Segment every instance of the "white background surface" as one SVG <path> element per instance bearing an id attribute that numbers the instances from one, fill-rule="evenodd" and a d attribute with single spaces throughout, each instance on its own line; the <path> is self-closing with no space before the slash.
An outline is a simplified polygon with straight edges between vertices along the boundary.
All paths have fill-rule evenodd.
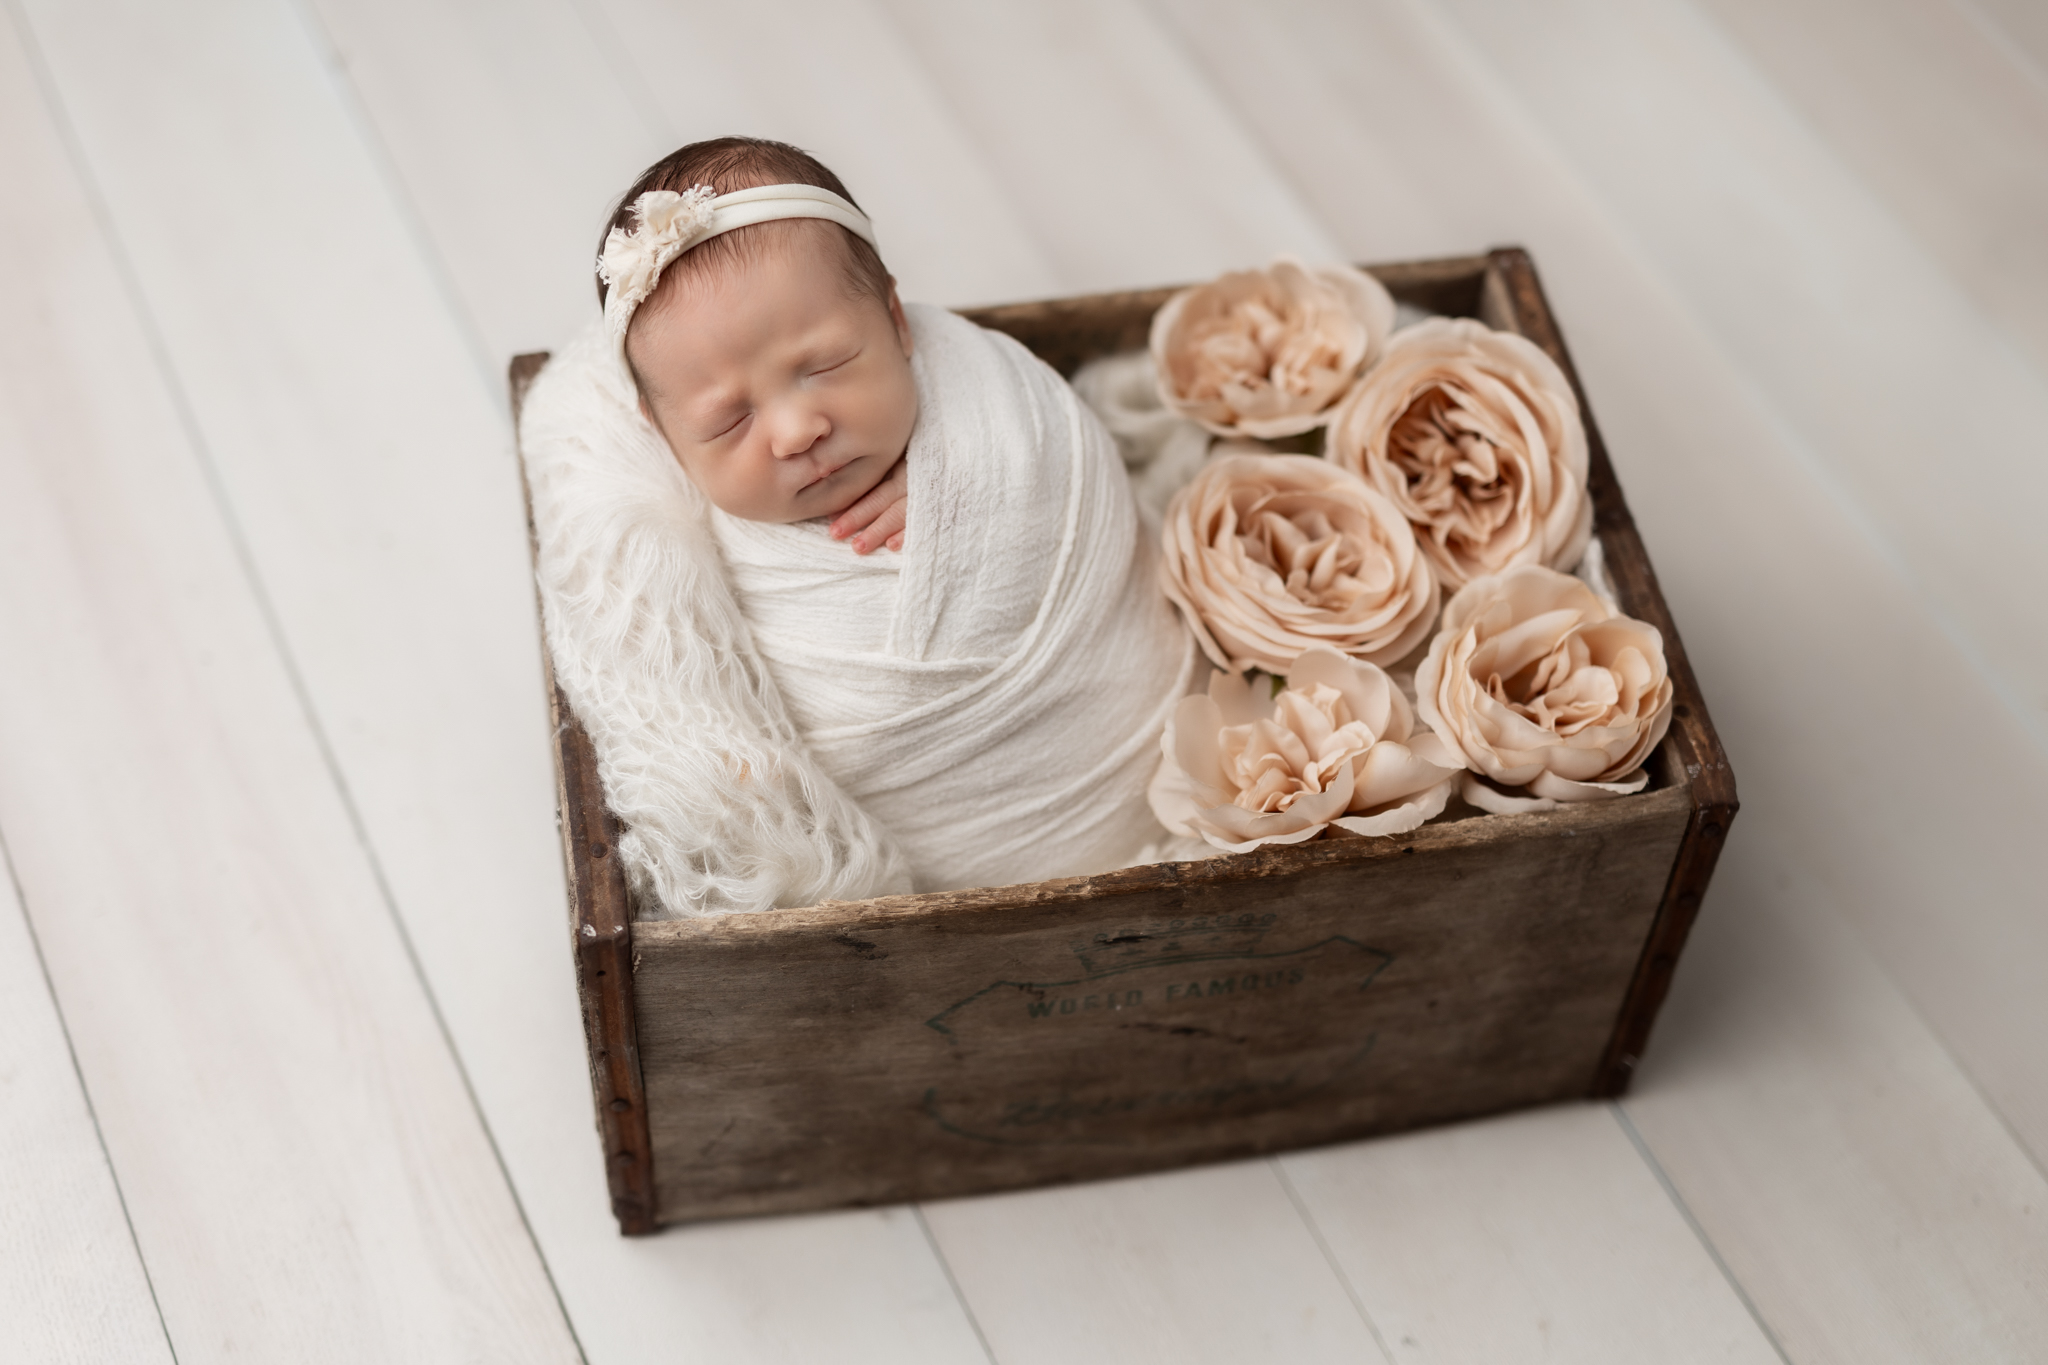
<path id="1" fill-rule="evenodd" d="M 2048 1360 L 2048 913 L 2039 870 L 2048 705 L 2048 23 L 2027 0 L 1413 0 L 1056 0 L 1033 6 L 906 0 L 191 0 L 5 0 L 0 15 L 0 1047 L 0 1358 L 17 1361 L 961 1362 L 2008 1362 Z M 1191 279 L 1286 251 L 1380 261 L 1528 244 L 1546 281 L 1738 774 L 1744 807 L 1632 1097 L 1233 1166 L 946 1204 L 616 1235 L 606 1204 L 566 948 L 537 637 L 501 375 L 512 352 L 556 346 L 595 309 L 588 268 L 611 197 L 679 142 L 738 130 L 815 149 L 868 206 L 909 296 L 959 305 Z"/>

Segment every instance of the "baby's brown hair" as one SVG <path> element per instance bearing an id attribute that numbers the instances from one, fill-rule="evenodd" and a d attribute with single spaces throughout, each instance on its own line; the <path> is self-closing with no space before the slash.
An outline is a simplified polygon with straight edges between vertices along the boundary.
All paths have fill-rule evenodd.
<path id="1" fill-rule="evenodd" d="M 683 191 L 706 184 L 719 194 L 765 185 L 802 184 L 827 189 L 859 207 L 838 176 L 811 155 L 792 145 L 764 139 L 730 136 L 688 144 L 646 168 L 620 199 L 599 241 L 599 256 L 612 228 L 633 231 L 637 225 L 632 207 L 642 194 L 656 190 Z M 679 274 L 690 274 L 758 259 L 768 242 L 761 229 L 780 226 L 779 222 L 742 227 L 700 243 L 675 260 L 663 274 L 664 282 Z M 873 245 L 836 224 L 818 224 L 833 229 L 844 247 L 848 289 L 886 304 L 892 279 Z M 600 274 L 596 285 L 601 308 L 607 288 Z"/>

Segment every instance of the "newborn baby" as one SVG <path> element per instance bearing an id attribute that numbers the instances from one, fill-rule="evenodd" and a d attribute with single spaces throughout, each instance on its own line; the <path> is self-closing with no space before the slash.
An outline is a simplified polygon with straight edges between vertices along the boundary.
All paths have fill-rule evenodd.
<path id="1" fill-rule="evenodd" d="M 902 459 L 918 412 L 918 396 L 910 364 L 914 341 L 902 305 L 873 245 L 830 220 L 798 218 L 765 222 L 708 240 L 680 255 L 630 321 L 624 347 L 642 410 L 692 480 L 719 512 L 770 525 L 830 518 L 833 538 L 853 537 L 854 550 L 902 549 L 906 483 Z M 837 179 L 808 157 L 745 144 L 690 159 L 723 161 L 642 179 L 717 178 L 721 190 L 755 187 L 767 180 L 810 171 L 820 182 Z"/>
<path id="2" fill-rule="evenodd" d="M 1060 378 L 1015 342 L 940 309 L 902 304 L 874 246 L 873 229 L 832 173 L 797 149 L 743 138 L 686 146 L 641 176 L 614 218 L 600 266 L 606 319 L 548 364 L 526 399 L 520 434 L 533 500 L 544 616 L 557 679 L 593 741 L 608 804 L 625 827 L 618 844 L 646 915 L 697 914 L 1040 879 L 1126 866 L 1163 837 L 1144 799 L 1165 718 L 1193 676 L 1192 642 L 1155 585 L 1154 561 L 1109 436 Z"/>

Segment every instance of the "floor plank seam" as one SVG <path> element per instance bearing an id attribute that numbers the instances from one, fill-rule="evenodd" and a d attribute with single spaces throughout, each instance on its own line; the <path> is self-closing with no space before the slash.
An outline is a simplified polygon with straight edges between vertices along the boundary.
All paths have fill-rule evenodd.
<path id="1" fill-rule="evenodd" d="M 1941 1054 L 2000 1130 L 2011 1142 L 2027 1166 L 2048 1186 L 2048 1154 L 2037 1151 L 1964 1059 L 1964 1053 L 1952 1044 L 1938 1024 L 1900 980 L 1895 977 L 1886 958 L 1865 941 L 1854 920 L 1833 910 L 1847 925 L 1850 932 L 1862 945 L 1878 975 L 1896 993 L 1906 1012 L 1927 1034 Z"/>
<path id="2" fill-rule="evenodd" d="M 1333 242 L 1342 240 L 1318 211 L 1290 159 L 1276 151 L 1258 122 L 1247 118 L 1208 62 L 1194 49 L 1159 6 L 1159 0 L 1136 0 L 1136 5 L 1154 31 L 1160 44 L 1167 48 L 1209 95 L 1218 109 L 1229 112 L 1247 144 L 1257 149 L 1268 163 L 1271 174 L 1293 194 L 1302 216 L 1318 225 Z M 1458 253 L 1446 247 L 1441 254 L 1450 255 Z"/>
<path id="3" fill-rule="evenodd" d="M 2048 72 L 2012 34 L 1997 17 L 1984 11 L 1976 0 L 1950 0 L 1953 5 L 2018 69 L 2044 91 L 2048 91 Z"/>
<path id="4" fill-rule="evenodd" d="M 17 872 L 4 829 L 0 827 L 0 860 L 20 908 L 35 960 L 65 1043 L 67 1056 L 111 1182 L 118 1205 L 173 1365 L 177 1365 L 178 1355 L 128 1204 L 119 1172 L 111 1156 L 69 1026 L 29 908 L 29 898 Z"/>
<path id="5" fill-rule="evenodd" d="M 656 143 L 665 144 L 672 142 L 676 136 L 672 123 L 631 55 L 631 48 L 609 16 L 591 0 L 567 0 L 567 6 L 590 38 L 601 59 L 623 91 L 637 118 Z"/>
<path id="6" fill-rule="evenodd" d="M 999 1365 L 996 1355 L 982 1327 L 928 1221 L 921 1205 L 911 1204 L 910 1208 L 959 1306 L 982 1349 L 989 1365 Z"/>
<path id="7" fill-rule="evenodd" d="M 917 69 L 934 104 L 946 111 L 957 128 L 967 129 L 967 119 L 943 81 L 933 78 L 929 63 L 905 31 L 906 21 L 888 4 L 876 3 L 869 6 L 866 17 L 888 35 L 888 40 Z M 1018 198 L 1018 192 L 1003 177 L 995 177 L 988 187 L 1021 236 L 1029 242 L 1059 281 L 1061 293 L 1071 292 L 1071 269 L 1062 262 L 1055 242 L 1047 238 L 1043 222 Z M 594 0 L 574 0 L 579 8 L 591 4 Z M 988 300 L 978 300 L 972 306 L 984 305 Z M 944 304 L 949 307 L 961 306 L 956 301 Z M 1019 301 L 1013 295 L 1002 302 Z"/>
<path id="8" fill-rule="evenodd" d="M 2031 351 L 2002 318 L 1986 312 L 1934 245 L 1928 242 L 1888 204 L 1879 186 L 1873 183 L 1835 136 L 1808 110 L 1785 93 L 1720 16 L 1696 4 L 1691 7 L 1698 23 L 1710 28 L 1727 61 L 1741 70 L 1744 78 L 1781 119 L 1797 128 L 1856 188 L 1867 214 L 1888 224 L 1929 275 L 1940 280 L 1983 331 L 1995 339 L 2015 364 L 2038 382 L 2048 381 Z M 1984 15 L 1977 26 L 2030 76 L 2040 80 L 2038 70 L 2018 45 L 2007 40 L 1994 22 Z M 1969 0 L 1952 0 L 1971 19 Z"/>
<path id="9" fill-rule="evenodd" d="M 1343 1287 L 1348 1298 L 1389 1365 L 1397 1365 L 1396 1358 L 1376 1321 L 1368 1310 L 1350 1277 L 1344 1270 L 1316 1220 L 1286 1171 L 1279 1157 L 1266 1157 L 1267 1164 L 1274 1173 L 1293 1207 L 1314 1241 L 1327 1265 Z"/>
<path id="10" fill-rule="evenodd" d="M 1875 973 L 1895 994 L 1905 1012 L 1929 1038 L 1937 1050 L 2015 1148 L 2022 1159 L 2045 1185 L 2048 1179 L 2048 1155 L 2037 1151 L 1964 1059 L 1964 1053 L 1951 1042 L 1933 1016 L 1922 1006 L 1905 981 L 1894 974 L 1888 960 L 1868 939 L 1854 918 L 1840 909 L 1840 903 L 1830 894 L 1820 912 L 1834 917 L 1862 949 Z"/>
<path id="11" fill-rule="evenodd" d="M 357 89 L 336 39 L 312 8 L 309 0 L 286 0 L 317 53 L 350 126 L 375 167 L 376 174 L 403 223 L 406 234 L 432 280 L 445 310 L 456 322 L 490 401 L 491 410 L 510 419 L 505 405 L 502 360 L 494 357 L 479 322 L 471 315 L 442 254 L 435 245 L 423 215 L 406 186 L 387 144 L 370 116 L 361 91 Z"/>
<path id="12" fill-rule="evenodd" d="M 1697 1218 L 1646 1141 L 1639 1132 L 1620 1101 L 1609 1101 L 1607 1107 L 1668 1198 L 1775 1353 L 1784 1365 L 1794 1365 L 1779 1337 Z"/>
<path id="13" fill-rule="evenodd" d="M 488 1146 L 528 1242 L 537 1259 L 580 1357 L 588 1365 L 588 1358 L 495 1135 L 409 931 L 350 786 L 335 753 L 269 593 L 207 439 L 118 226 L 32 28 L 16 0 L 6 2 L 60 138 L 163 383 L 277 659 L 343 807 L 385 909 Z"/>

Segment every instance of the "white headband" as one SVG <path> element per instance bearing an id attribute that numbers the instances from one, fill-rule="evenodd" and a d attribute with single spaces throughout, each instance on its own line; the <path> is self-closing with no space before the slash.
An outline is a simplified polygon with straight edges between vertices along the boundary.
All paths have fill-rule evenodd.
<path id="1" fill-rule="evenodd" d="M 615 226 L 608 235 L 597 269 L 607 288 L 604 312 L 607 331 L 623 364 L 626 330 L 637 307 L 652 294 L 666 265 L 695 245 L 738 228 L 780 219 L 812 218 L 833 221 L 877 247 L 871 220 L 849 201 L 830 190 L 803 184 L 781 184 L 744 189 L 718 196 L 710 186 L 697 185 L 682 193 L 665 190 L 648 191 L 637 198 L 632 209 L 639 227 L 631 233 Z"/>

